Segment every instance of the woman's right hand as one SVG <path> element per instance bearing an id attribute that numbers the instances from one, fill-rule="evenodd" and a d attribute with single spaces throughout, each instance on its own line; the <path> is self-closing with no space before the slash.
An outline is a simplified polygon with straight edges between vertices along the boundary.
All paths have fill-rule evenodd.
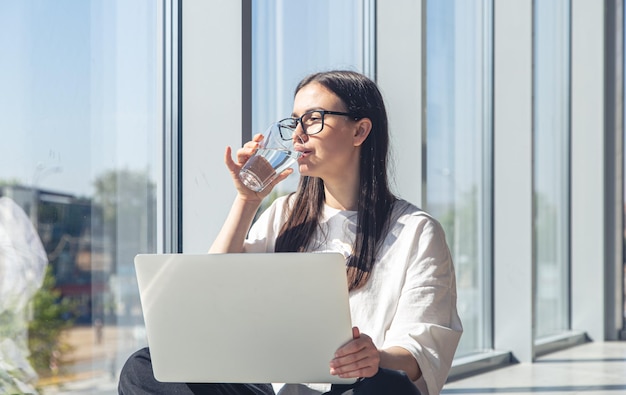
<path id="1" fill-rule="evenodd" d="M 256 192 L 251 190 L 244 185 L 239 178 L 239 172 L 248 159 L 255 153 L 259 146 L 259 142 L 263 140 L 263 134 L 256 134 L 251 141 L 244 144 L 242 148 L 238 149 L 236 153 L 236 163 L 232 157 L 232 151 L 231 147 L 226 147 L 224 160 L 233 180 L 233 182 L 240 198 L 247 200 L 256 200 L 260 201 L 268 195 L 275 186 L 278 183 L 285 179 L 293 172 L 293 168 L 289 168 L 284 171 L 270 184 L 260 192 Z"/>

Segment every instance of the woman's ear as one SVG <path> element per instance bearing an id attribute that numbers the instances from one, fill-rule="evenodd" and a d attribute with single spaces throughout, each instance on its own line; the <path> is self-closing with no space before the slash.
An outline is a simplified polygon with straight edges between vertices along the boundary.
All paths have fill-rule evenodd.
<path id="1" fill-rule="evenodd" d="M 356 122 L 356 128 L 354 134 L 354 146 L 359 146 L 363 144 L 367 137 L 368 137 L 372 127 L 372 121 L 368 118 L 362 118 Z"/>

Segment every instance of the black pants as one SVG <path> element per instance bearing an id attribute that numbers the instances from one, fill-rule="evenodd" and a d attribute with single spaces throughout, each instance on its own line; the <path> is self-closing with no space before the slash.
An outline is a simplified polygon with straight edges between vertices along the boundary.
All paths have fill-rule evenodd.
<path id="1" fill-rule="evenodd" d="M 154 377 L 149 349 L 144 347 L 129 357 L 122 370 L 117 392 L 121 395 L 156 395 L 161 394 L 186 395 L 275 395 L 271 384 L 240 384 L 218 383 L 167 383 L 157 381 Z M 421 395 L 404 372 L 380 368 L 375 376 L 361 380 L 354 384 L 346 385 L 333 385 L 329 395 L 338 395 L 352 389 L 354 394 L 363 395 L 382 395 L 386 394 L 403 395 Z"/>

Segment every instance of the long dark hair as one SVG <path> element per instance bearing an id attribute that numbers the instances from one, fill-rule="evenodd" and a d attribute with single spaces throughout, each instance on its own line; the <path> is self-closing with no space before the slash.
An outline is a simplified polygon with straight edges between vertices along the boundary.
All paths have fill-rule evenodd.
<path id="1" fill-rule="evenodd" d="M 390 192 L 387 175 L 387 167 L 389 140 L 387 116 L 382 96 L 376 84 L 364 75 L 355 72 L 338 70 L 312 74 L 304 78 L 296 87 L 295 95 L 305 86 L 313 82 L 317 82 L 337 95 L 345 104 L 348 112 L 358 118 L 369 118 L 372 123 L 372 129 L 362 145 L 360 159 L 360 193 L 358 197 L 357 231 L 353 247 L 354 253 L 348 258 L 347 265 L 348 283 L 351 290 L 359 288 L 365 284 L 371 272 L 381 243 L 386 231 L 395 196 Z M 281 229 L 275 244 L 275 252 L 284 252 L 305 251 L 319 223 L 325 200 L 324 185 L 322 179 L 315 177 L 301 176 L 295 198 L 286 222 Z"/>

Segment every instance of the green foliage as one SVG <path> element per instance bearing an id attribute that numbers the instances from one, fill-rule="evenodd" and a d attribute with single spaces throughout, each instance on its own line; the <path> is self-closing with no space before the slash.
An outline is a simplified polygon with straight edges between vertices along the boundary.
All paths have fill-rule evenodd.
<path id="1" fill-rule="evenodd" d="M 105 172 L 98 176 L 94 183 L 95 189 L 94 202 L 102 206 L 104 219 L 106 223 L 114 222 L 119 216 L 127 213 L 134 214 L 138 209 L 145 210 L 146 205 L 152 200 L 156 190 L 156 184 L 151 180 L 147 171 L 140 171 L 125 169 L 119 170 L 110 170 Z"/>
<path id="2" fill-rule="evenodd" d="M 18 358 L 5 361 L 6 370 L 0 370 L 0 393 L 22 393 L 18 388 L 28 388 L 36 378 L 35 371 L 40 377 L 49 376 L 58 372 L 63 354 L 70 349 L 61 339 L 61 332 L 71 326 L 72 322 L 68 317 L 74 310 L 74 306 L 68 301 L 59 300 L 60 292 L 55 289 L 55 280 L 49 265 L 42 286 L 31 300 L 30 304 L 27 308 L 15 310 L 10 307 L 0 313 L 0 341 L 7 340 L 21 353 L 25 354 L 28 347 L 28 360 L 34 371 Z M 28 310 L 33 312 L 32 321 L 28 322 Z"/>
<path id="3" fill-rule="evenodd" d="M 135 255 L 140 252 L 150 252 L 155 250 L 157 242 L 156 229 L 157 208 L 156 183 L 150 179 L 149 171 L 145 170 L 115 169 L 99 174 L 94 183 L 95 190 L 92 206 L 92 216 L 102 218 L 98 228 L 101 239 L 110 241 L 103 253 L 108 255 L 112 264 L 110 272 L 132 272 L 132 263 Z M 137 302 L 131 294 L 126 294 L 121 296 L 124 303 L 130 305 Z M 102 306 L 93 306 L 97 309 Z"/>
<path id="4" fill-rule="evenodd" d="M 21 185 L 22 183 L 19 179 L 15 178 L 11 178 L 13 179 L 0 179 L 0 187 L 11 186 Z"/>
<path id="5" fill-rule="evenodd" d="M 62 356 L 70 350 L 70 346 L 63 342 L 61 335 L 63 331 L 71 327 L 73 323 L 72 317 L 76 309 L 75 304 L 66 299 L 60 299 L 60 291 L 55 288 L 56 281 L 49 265 L 42 286 L 32 300 L 34 316 L 28 327 L 30 356 L 29 361 L 40 376 L 48 376 L 55 373 Z"/>
<path id="6" fill-rule="evenodd" d="M 18 394 L 22 393 L 19 387 L 31 385 L 36 378 L 24 365 L 19 358 L 9 352 L 8 360 L 3 360 L 5 356 L 0 353 L 0 361 L 2 366 L 0 369 L 0 394 Z M 6 345 L 10 349 L 14 347 L 20 354 L 26 349 L 25 328 L 25 320 L 23 311 L 16 312 L 10 309 L 0 312 L 0 340 L 3 344 L 3 349 Z"/>
<path id="7" fill-rule="evenodd" d="M 15 317 L 15 313 L 11 311 L 3 311 L 0 315 L 0 339 L 11 338 L 15 338 L 20 330 L 20 321 Z"/>

